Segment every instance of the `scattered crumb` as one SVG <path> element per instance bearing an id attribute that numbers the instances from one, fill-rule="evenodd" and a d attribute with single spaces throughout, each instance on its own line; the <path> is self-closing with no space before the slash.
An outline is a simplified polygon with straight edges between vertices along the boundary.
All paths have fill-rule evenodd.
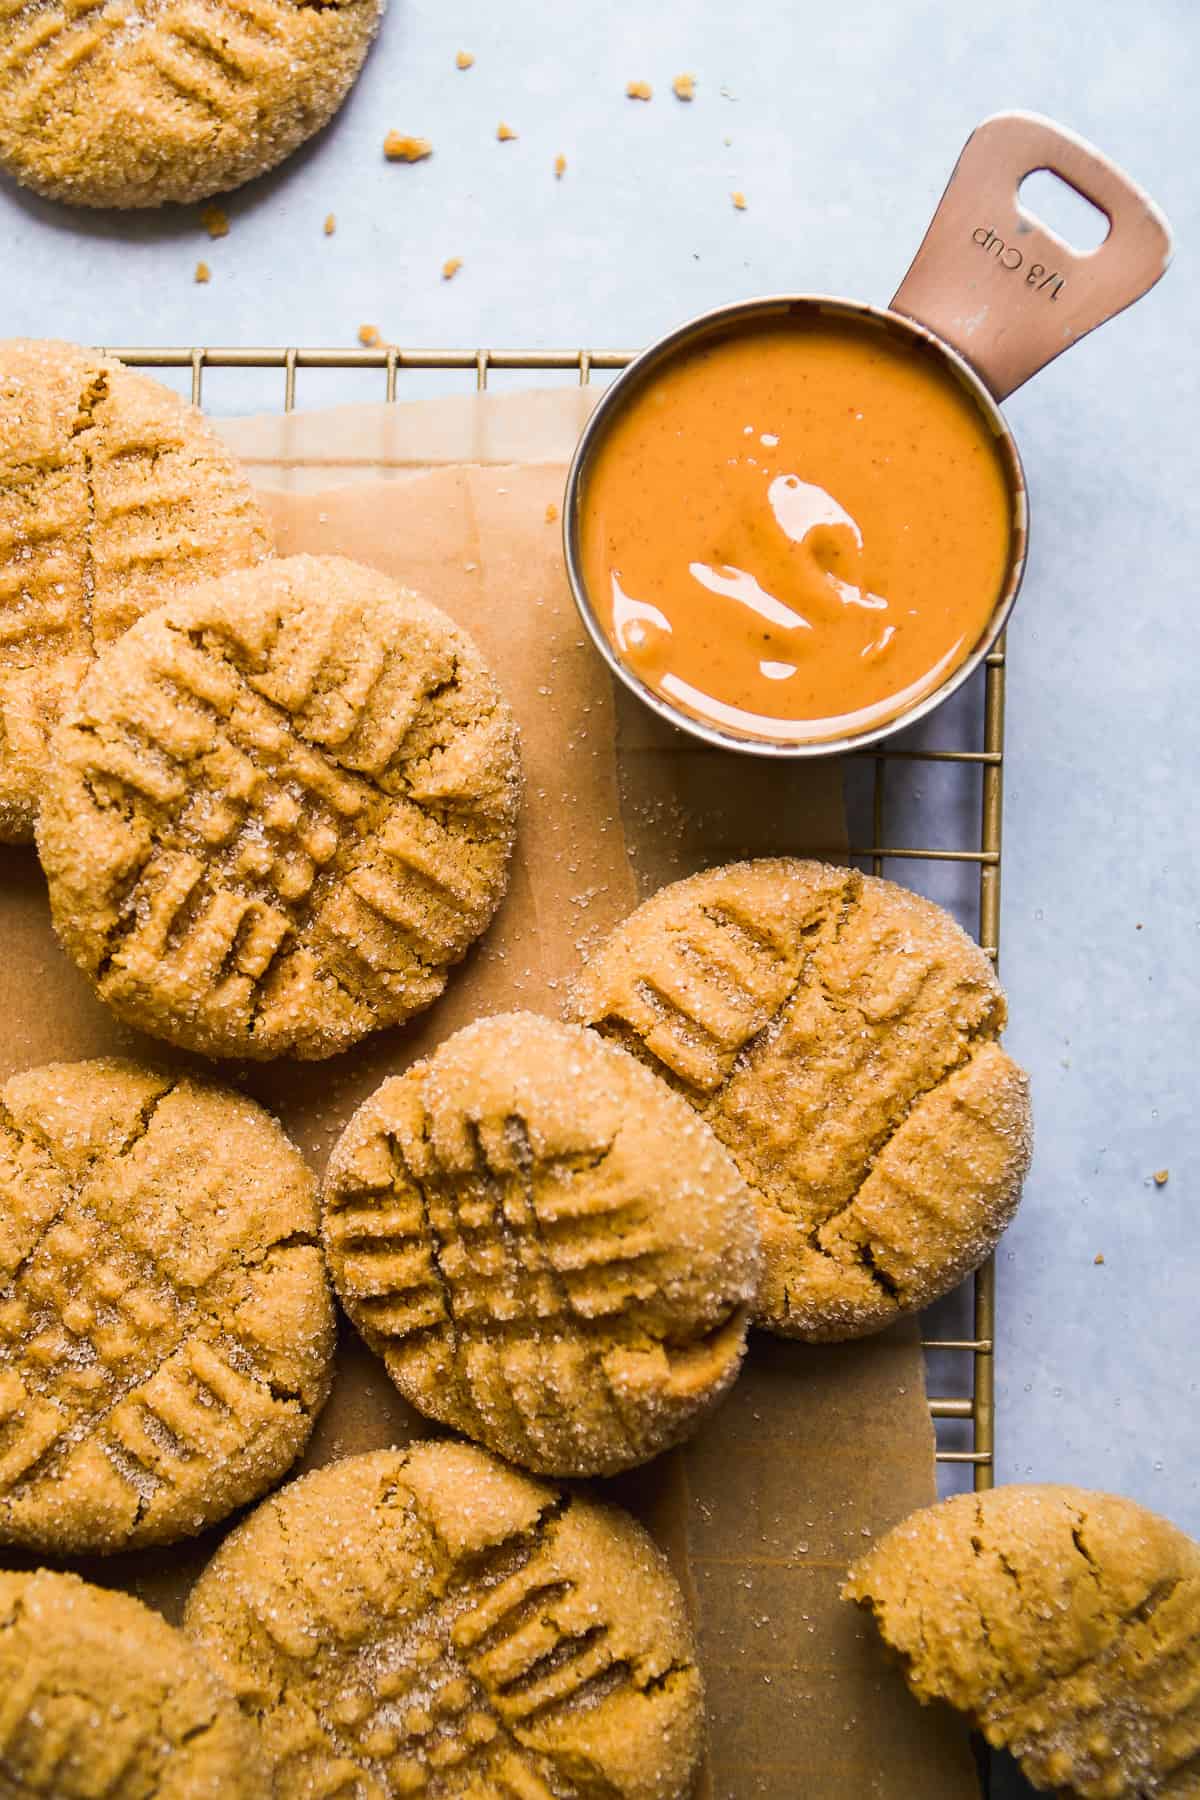
<path id="1" fill-rule="evenodd" d="M 336 217 L 334 213 L 330 212 L 325 218 L 323 227 L 324 235 L 329 236 L 335 235 L 336 227 Z"/>
<path id="2" fill-rule="evenodd" d="M 1154 1172 L 1153 1177 L 1154 1184 L 1160 1188 L 1166 1185 L 1169 1179 L 1169 1170 L 1164 1168 Z"/>
<path id="3" fill-rule="evenodd" d="M 512 141 L 517 139 L 519 134 L 505 122 L 501 121 L 497 127 L 496 136 L 499 142 L 503 142 Z"/>
<path id="4" fill-rule="evenodd" d="M 737 210 L 747 210 L 747 202 L 745 194 L 741 191 L 734 191 L 731 195 L 733 207 Z"/>
<path id="5" fill-rule="evenodd" d="M 725 147 L 729 147 L 733 144 L 733 139 L 731 135 L 725 135 L 722 140 Z"/>
<path id="6" fill-rule="evenodd" d="M 394 130 L 389 132 L 385 138 L 383 147 L 385 156 L 388 160 L 412 163 L 428 158 L 432 153 L 433 145 L 428 139 L 404 134 Z"/>
<path id="7" fill-rule="evenodd" d="M 358 329 L 358 341 L 362 346 L 372 348 L 381 346 L 382 338 L 378 327 L 371 324 L 361 324 Z"/>
<path id="8" fill-rule="evenodd" d="M 474 55 L 468 51 L 460 50 L 456 55 L 455 62 L 456 68 L 460 70 L 466 70 L 472 67 L 475 61 Z"/>
<path id="9" fill-rule="evenodd" d="M 211 205 L 204 208 L 200 216 L 200 221 L 210 238 L 215 240 L 229 235 L 230 225 L 228 215 L 221 206 Z"/>
<path id="10" fill-rule="evenodd" d="M 553 523 L 558 519 L 559 515 L 558 507 L 553 503 L 548 503 L 545 512 L 545 522 L 548 524 Z"/>
<path id="11" fill-rule="evenodd" d="M 1102 1265 L 1106 1262 L 1103 1253 L 1097 1253 L 1094 1258 L 1094 1265 Z"/>
<path id="12" fill-rule="evenodd" d="M 625 92 L 628 98 L 647 102 L 652 99 L 653 90 L 650 83 L 640 80 L 632 80 L 627 83 Z"/>
<path id="13" fill-rule="evenodd" d="M 461 257 L 451 257 L 443 263 L 441 271 L 442 279 L 446 281 L 453 279 L 463 265 Z"/>
<path id="14" fill-rule="evenodd" d="M 208 264 L 202 260 L 197 262 L 194 275 L 194 280 L 196 283 L 205 284 L 209 282 L 211 278 L 211 272 Z"/>
<path id="15" fill-rule="evenodd" d="M 567 168 L 567 160 L 564 154 L 560 153 L 555 157 L 554 166 L 554 174 L 557 179 L 561 179 L 565 173 Z"/>
<path id="16" fill-rule="evenodd" d="M 672 85 L 675 96 L 681 101 L 689 102 L 693 100 L 695 95 L 696 78 L 694 73 L 682 73 L 674 78 Z"/>
<path id="17" fill-rule="evenodd" d="M 1135 926 L 1135 930 L 1141 931 L 1144 927 L 1142 922 L 1137 922 Z"/>

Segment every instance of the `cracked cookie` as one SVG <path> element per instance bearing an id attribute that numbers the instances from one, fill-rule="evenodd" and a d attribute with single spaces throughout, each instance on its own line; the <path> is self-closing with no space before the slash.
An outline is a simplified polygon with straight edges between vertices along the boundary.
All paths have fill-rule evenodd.
<path id="1" fill-rule="evenodd" d="M 181 1632 L 129 1595 L 92 1586 L 74 1575 L 45 1571 L 23 1574 L 0 1572 L 0 1795 L 11 1800 L 247 1800 L 265 1800 L 270 1791 L 268 1773 L 255 1732 L 198 1651 Z"/>
<path id="2" fill-rule="evenodd" d="M 242 472 L 196 411 L 160 384 L 92 351 L 49 340 L 0 341 L 0 840 L 31 840 L 45 763 L 48 733 L 75 694 L 96 653 L 167 596 L 173 585 L 255 562 L 270 550 L 264 517 Z"/>
<path id="3" fill-rule="evenodd" d="M 375 571 L 339 558 L 298 556 L 268 561 L 180 592 L 103 651 L 54 740 L 37 838 L 58 937 L 104 999 L 128 1024 L 213 1057 L 324 1057 L 345 1049 L 373 1030 L 401 1023 L 441 994 L 449 973 L 492 918 L 506 888 L 520 789 L 517 727 L 475 645 L 445 615 Z"/>
<path id="4" fill-rule="evenodd" d="M 698 1759 L 703 1719 L 702 1687 L 682 1597 L 661 1553 L 628 1515 L 522 1476 L 471 1445 L 441 1440 L 344 1459 L 286 1486 L 229 1536 L 191 1592 L 184 1624 L 261 1730 L 280 1800 L 330 1795 L 478 1800 L 684 1800 Z"/>
<path id="5" fill-rule="evenodd" d="M 305 1446 L 328 1389 L 334 1338 L 333 1310 L 319 1247 L 315 1180 L 271 1115 L 239 1094 L 116 1059 L 46 1066 L 14 1076 L 0 1090 L 0 1542 L 60 1553 L 109 1552 L 191 1536 L 263 1493 L 286 1472 Z"/>
<path id="6" fill-rule="evenodd" d="M 923 1704 L 942 1699 L 965 1714 L 992 1746 L 1009 1751 L 1033 1785 L 1094 1800 L 1181 1800 L 1200 1791 L 1200 1546 L 1168 1522 L 1129 1500 L 1066 1486 L 1021 1484 L 958 1497 L 917 1513 L 891 1531 L 852 1571 L 842 1593 L 869 1611 L 884 1641 L 900 1659 L 908 1685 Z"/>
<path id="7" fill-rule="evenodd" d="M 479 1020 L 445 1041 L 431 1058 L 385 1083 L 354 1115 L 331 1157 L 321 1190 L 324 1238 L 332 1280 L 342 1303 L 407 1400 L 420 1411 L 538 1473 L 576 1476 L 612 1473 L 644 1461 L 686 1436 L 733 1383 L 742 1360 L 758 1270 L 758 1236 L 751 1199 L 727 1151 L 682 1101 L 638 1063 L 591 1033 L 528 1013 Z"/>
<path id="8" fill-rule="evenodd" d="M 0 165 L 25 186 L 52 199 L 92 207 L 138 208 L 193 201 L 239 186 L 279 164 L 332 118 L 353 85 L 382 17 L 382 0 L 143 0 L 99 0 L 81 6 L 69 0 L 13 0 L 5 7 L 0 75 Z"/>
<path id="9" fill-rule="evenodd" d="M 758 1200 L 766 1261 L 756 1318 L 770 1330 L 812 1341 L 848 1339 L 873 1331 L 943 1295 L 986 1258 L 1014 1213 L 1029 1157 L 1030 1123 L 1026 1077 L 995 1041 L 1007 1017 L 1004 999 L 987 957 L 940 907 L 893 883 L 809 860 L 764 859 L 711 870 L 667 886 L 636 910 L 597 950 L 573 989 L 572 1013 L 643 1059 L 691 1102 L 730 1150 Z"/>

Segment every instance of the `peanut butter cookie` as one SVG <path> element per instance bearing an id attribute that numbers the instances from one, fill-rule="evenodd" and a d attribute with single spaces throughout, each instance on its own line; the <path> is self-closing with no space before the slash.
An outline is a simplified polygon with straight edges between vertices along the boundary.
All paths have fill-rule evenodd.
<path id="1" fill-rule="evenodd" d="M 120 635 L 136 618 L 165 599 L 173 585 L 255 562 L 270 549 L 265 521 L 245 477 L 197 412 L 164 386 L 93 352 L 53 340 L 0 341 L 0 840 L 32 839 L 49 731 L 77 690 L 97 651 Z"/>
<path id="2" fill-rule="evenodd" d="M 359 72 L 382 15 L 382 0 L 139 0 L 99 0 L 81 6 L 69 0 L 9 0 L 0 29 L 0 166 L 41 195 L 82 206 L 133 208 L 200 199 L 238 186 L 276 166 L 333 117 Z"/>
<path id="3" fill-rule="evenodd" d="M 1200 1546 L 1175 1527 L 1131 1501 L 1067 1486 L 1027 1485 L 962 1496 L 916 1513 L 888 1534 L 851 1572 L 843 1594 L 869 1610 L 884 1640 L 900 1658 L 909 1687 L 923 1704 L 941 1699 L 965 1713 L 991 1745 L 1011 1752 L 1033 1785 L 1094 1800 L 1180 1800 L 1200 1792 Z"/>
<path id="4" fill-rule="evenodd" d="M 191 1593 L 184 1622 L 251 1717 L 257 1719 L 273 1769 L 275 1800 L 424 1796 L 436 1800 L 680 1800 L 689 1790 L 702 1732 L 702 1689 L 681 1594 L 659 1551 L 628 1515 L 532 1481 L 468 1445 L 446 1440 L 347 1458 L 287 1486 L 230 1535 Z"/>
<path id="5" fill-rule="evenodd" d="M 863 1336 L 945 1293 L 986 1258 L 1015 1211 L 1030 1152 L 1027 1078 L 995 1041 L 1007 1017 L 1004 999 L 986 956 L 942 909 L 893 883 L 811 861 L 764 859 L 718 868 L 667 886 L 633 913 L 595 954 L 573 993 L 574 1015 L 640 1056 L 691 1101 L 732 1153 L 758 1200 L 766 1261 L 757 1318 L 771 1330 L 814 1341 Z"/>
<path id="6" fill-rule="evenodd" d="M 729 1155 L 680 1100 L 636 1062 L 590 1033 L 527 1013 L 483 1019 L 454 1035 L 427 1061 L 386 1082 L 356 1113 L 335 1149 L 322 1186 L 323 1229 L 332 1280 L 349 1314 L 411 1405 L 526 1467 L 557 1475 L 607 1474 L 643 1461 L 685 1436 L 731 1385 L 741 1364 L 758 1269 L 758 1242 L 752 1202 Z"/>
<path id="7" fill-rule="evenodd" d="M 57 1552 L 112 1551 L 191 1536 L 267 1490 L 302 1452 L 327 1391 L 334 1332 L 332 1307 L 320 1253 L 313 1177 L 274 1119 L 239 1094 L 114 1059 L 44 1067 L 15 1076 L 0 1090 L 0 1542 Z"/>
<path id="8" fill-rule="evenodd" d="M 257 1734 L 188 1639 L 131 1596 L 87 1584 L 74 1575 L 44 1571 L 28 1574 L 0 1573 L 0 1795 L 9 1800 L 264 1800 L 271 1789 Z"/>
<path id="9" fill-rule="evenodd" d="M 56 737 L 37 838 L 62 943 L 116 1013 L 140 1029 L 211 1056 L 316 1058 L 344 1049 L 375 1028 L 401 1023 L 439 996 L 452 966 L 488 924 L 504 892 L 520 794 L 515 723 L 473 643 L 441 613 L 371 569 L 334 557 L 278 558 L 180 593 L 103 652 Z"/>

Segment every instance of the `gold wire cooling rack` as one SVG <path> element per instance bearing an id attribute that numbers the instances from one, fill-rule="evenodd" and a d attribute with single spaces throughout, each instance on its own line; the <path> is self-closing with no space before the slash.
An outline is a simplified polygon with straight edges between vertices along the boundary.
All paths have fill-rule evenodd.
<path id="1" fill-rule="evenodd" d="M 892 863 L 959 865 L 962 873 L 977 872 L 976 936 L 994 962 L 999 949 L 1005 678 L 1004 637 L 986 658 L 982 682 L 969 690 L 967 717 L 958 712 L 956 729 L 973 747 L 928 747 L 923 743 L 867 750 L 854 759 L 868 775 L 869 842 L 851 846 L 851 858 L 880 876 Z M 135 367 L 190 371 L 190 399 L 201 407 L 207 369 L 282 370 L 284 411 L 295 408 L 297 373 L 302 370 L 379 370 L 384 377 L 386 402 L 396 401 L 402 372 L 428 370 L 473 374 L 476 389 L 486 390 L 491 372 L 574 373 L 582 386 L 596 373 L 622 370 L 637 353 L 623 350 L 413 349 L 391 346 L 367 349 L 111 347 L 109 353 Z M 989 1259 L 956 1298 L 964 1335 L 926 1336 L 921 1342 L 939 1379 L 966 1392 L 933 1394 L 928 1402 L 938 1433 L 937 1462 L 969 1469 L 976 1491 L 992 1487 L 994 1479 L 994 1411 L 995 1263 Z M 958 817 L 962 842 L 940 845 L 889 844 L 888 805 L 907 799 L 906 814 L 923 798 L 914 785 L 916 771 L 938 765 L 978 778 L 978 800 Z M 908 795 L 896 790 L 907 781 Z"/>

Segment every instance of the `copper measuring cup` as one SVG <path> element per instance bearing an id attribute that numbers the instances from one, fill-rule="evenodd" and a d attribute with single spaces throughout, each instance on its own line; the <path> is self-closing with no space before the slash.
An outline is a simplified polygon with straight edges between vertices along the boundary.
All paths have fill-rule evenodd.
<path id="1" fill-rule="evenodd" d="M 1165 217 L 1144 192 L 1100 152 L 1055 122 L 1032 114 L 1007 111 L 982 122 L 965 144 L 913 262 L 888 308 L 818 294 L 768 296 L 715 309 L 678 327 L 637 357 L 604 392 L 582 433 L 568 473 L 563 515 L 565 561 L 576 604 L 592 640 L 614 674 L 649 707 L 673 725 L 713 745 L 757 755 L 793 758 L 832 755 L 878 742 L 926 716 L 966 682 L 1003 631 L 1020 587 L 1028 545 L 1028 494 L 1016 442 L 997 404 L 1077 340 L 1140 298 L 1165 273 L 1172 240 Z M 932 355 L 967 391 L 996 442 L 1011 498 L 1011 545 L 1007 573 L 985 629 L 970 654 L 941 684 L 890 718 L 851 736 L 807 741 L 743 737 L 679 710 L 647 685 L 622 661 L 593 608 L 583 577 L 580 532 L 588 468 L 611 423 L 628 400 L 682 349 L 732 335 L 742 326 L 824 317 L 865 321 L 897 338 L 915 355 Z M 1110 222 L 1105 240 L 1092 252 L 1078 253 L 1020 209 L 1017 192 L 1027 174 L 1048 169 L 1098 208 Z"/>

